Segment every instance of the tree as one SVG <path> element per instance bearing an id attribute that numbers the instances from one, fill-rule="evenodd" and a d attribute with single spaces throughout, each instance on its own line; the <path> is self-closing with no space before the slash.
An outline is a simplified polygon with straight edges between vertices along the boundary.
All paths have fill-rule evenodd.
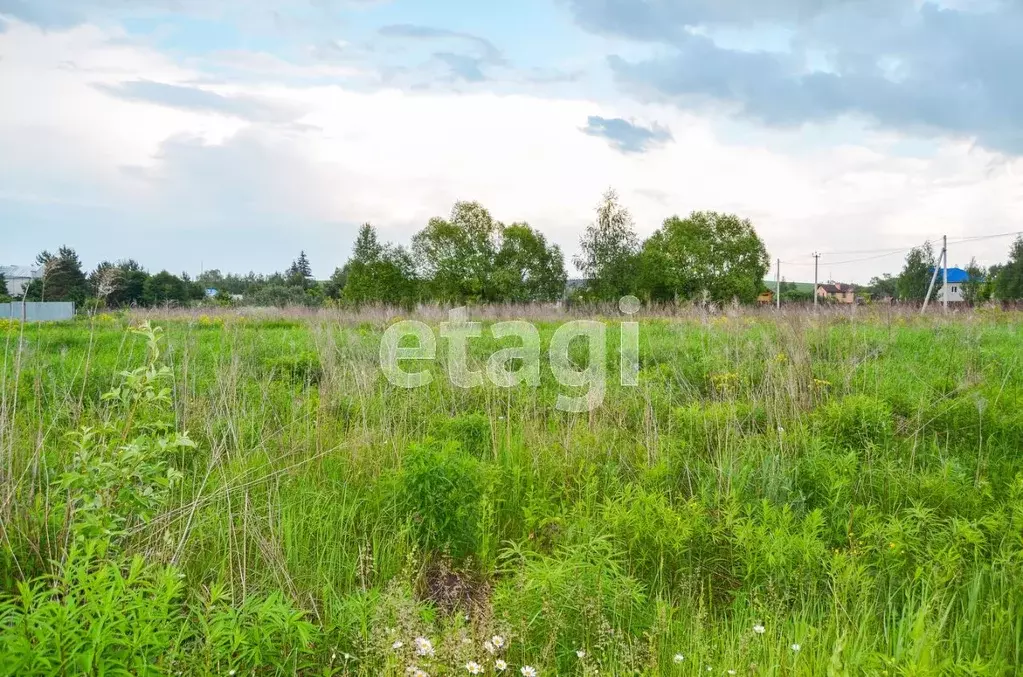
<path id="1" fill-rule="evenodd" d="M 641 268 L 641 287 L 648 297 L 655 300 L 699 299 L 706 298 L 718 303 L 725 303 L 737 299 L 742 302 L 753 302 L 763 286 L 763 279 L 769 268 L 767 249 L 750 221 L 731 214 L 712 212 L 694 212 L 684 219 L 674 216 L 665 220 L 661 228 L 644 243 Z"/>
<path id="2" fill-rule="evenodd" d="M 977 263 L 975 258 L 971 258 L 970 262 L 966 269 L 967 279 L 962 285 L 962 296 L 964 301 L 971 304 L 984 301 L 983 292 L 985 287 L 984 280 L 984 273 Z"/>
<path id="3" fill-rule="evenodd" d="M 988 269 L 980 295 L 983 300 L 990 300 L 997 297 L 996 290 L 997 282 L 1003 268 L 1003 264 L 993 264 Z"/>
<path id="4" fill-rule="evenodd" d="M 37 256 L 37 263 L 42 267 L 43 275 L 42 280 L 34 280 L 25 291 L 27 300 L 48 301 L 71 301 L 81 306 L 89 294 L 89 285 L 81 266 L 81 261 L 74 250 L 65 246 L 61 246 L 56 256 L 45 250 Z"/>
<path id="5" fill-rule="evenodd" d="M 878 299 L 887 298 L 892 299 L 897 297 L 898 293 L 898 279 L 893 277 L 890 273 L 886 273 L 879 277 L 876 276 L 871 279 L 868 285 L 868 292 L 873 299 Z"/>
<path id="6" fill-rule="evenodd" d="M 413 257 L 405 248 L 390 244 L 380 245 L 375 230 L 368 222 L 361 227 L 354 247 L 352 256 L 342 269 L 334 272 L 341 285 L 340 299 L 357 306 L 370 303 L 407 306 L 416 302 L 418 285 Z"/>
<path id="7" fill-rule="evenodd" d="M 922 245 L 914 248 L 908 253 L 904 267 L 897 280 L 897 287 L 898 295 L 902 300 L 922 302 L 927 296 L 927 292 L 936 264 L 933 248 L 929 241 Z M 936 295 L 937 287 L 936 283 L 931 299 Z"/>
<path id="8" fill-rule="evenodd" d="M 342 297 L 343 290 L 346 285 L 348 276 L 347 266 L 335 268 L 334 272 L 324 285 L 324 293 L 326 297 L 337 300 Z"/>
<path id="9" fill-rule="evenodd" d="M 157 306 L 169 303 L 187 303 L 190 295 L 186 283 L 181 279 L 165 270 L 145 280 L 144 297 L 146 305 Z"/>
<path id="10" fill-rule="evenodd" d="M 144 303 L 145 284 L 149 276 L 139 263 L 132 259 L 118 261 L 115 265 L 107 261 L 101 262 L 88 278 L 90 292 L 110 306 L 126 306 Z"/>
<path id="11" fill-rule="evenodd" d="M 562 252 L 557 245 L 547 243 L 546 238 L 527 224 L 521 223 L 503 227 L 500 234 L 501 245 L 494 258 L 493 283 L 496 300 L 507 302 L 519 302 L 553 301 L 563 297 L 567 279 Z"/>
<path id="12" fill-rule="evenodd" d="M 303 249 L 296 261 L 293 261 L 286 274 L 288 285 L 300 287 L 304 289 L 308 288 L 312 280 L 312 273 L 311 266 L 307 257 Z"/>
<path id="13" fill-rule="evenodd" d="M 1002 266 L 995 283 L 995 294 L 999 300 L 1018 300 L 1023 299 L 1023 236 L 1019 236 L 1012 244 L 1007 262 Z"/>
<path id="14" fill-rule="evenodd" d="M 580 241 L 581 253 L 572 259 L 586 280 L 586 295 L 596 300 L 613 300 L 632 291 L 636 274 L 636 260 L 639 247 L 632 218 L 627 209 L 620 204 L 617 193 L 609 187 L 596 209 L 596 220 L 587 227 Z"/>
<path id="15" fill-rule="evenodd" d="M 420 275 L 425 280 L 431 297 L 441 301 L 460 303 L 471 301 L 483 302 L 494 300 L 495 294 L 491 276 L 500 224 L 494 221 L 488 211 L 477 202 L 457 202 L 454 206 L 449 220 L 432 218 L 427 226 L 413 237 L 412 252 Z"/>
<path id="16" fill-rule="evenodd" d="M 0 302 L 5 303 L 10 302 L 11 298 L 8 291 L 6 278 L 3 272 L 0 270 Z"/>

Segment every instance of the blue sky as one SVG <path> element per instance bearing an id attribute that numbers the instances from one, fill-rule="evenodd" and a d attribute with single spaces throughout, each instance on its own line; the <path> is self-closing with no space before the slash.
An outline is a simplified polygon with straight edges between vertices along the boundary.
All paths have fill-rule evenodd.
<path id="1" fill-rule="evenodd" d="M 698 209 L 729 210 L 752 219 L 788 279 L 807 279 L 811 251 L 824 251 L 823 276 L 856 281 L 900 266 L 900 255 L 873 258 L 874 249 L 907 247 L 947 233 L 952 238 L 1020 229 L 1023 95 L 1016 82 L 1023 63 L 1023 6 L 995 0 L 538 0 L 486 3 L 445 0 L 0 0 L 0 222 L 4 229 L 0 264 L 28 263 L 39 250 L 73 245 L 90 267 L 102 259 L 136 258 L 151 269 L 267 271 L 283 268 L 304 248 L 321 278 L 345 261 L 359 223 L 370 220 L 390 239 L 404 243 L 433 216 L 446 214 L 457 199 L 478 199 L 504 222 L 529 221 L 572 254 L 603 189 L 615 186 L 645 236 L 671 215 Z M 998 262 L 1009 244 L 996 239 L 954 249 L 950 263 Z"/>

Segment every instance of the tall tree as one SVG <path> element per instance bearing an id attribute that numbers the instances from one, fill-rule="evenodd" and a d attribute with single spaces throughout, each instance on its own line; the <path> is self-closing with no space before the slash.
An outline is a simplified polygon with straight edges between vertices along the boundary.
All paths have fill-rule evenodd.
<path id="1" fill-rule="evenodd" d="M 357 306 L 373 303 L 404 306 L 410 306 L 418 300 L 418 285 L 413 257 L 405 248 L 390 244 L 380 244 L 375 229 L 368 223 L 362 226 L 356 240 L 352 256 L 343 268 L 336 270 L 328 289 L 336 287 L 342 300 Z"/>
<path id="2" fill-rule="evenodd" d="M 1019 236 L 1012 244 L 1007 262 L 1002 266 L 995 283 L 995 294 L 999 300 L 1023 300 L 1023 236 Z"/>
<path id="3" fill-rule="evenodd" d="M 962 285 L 962 296 L 964 301 L 971 304 L 986 300 L 983 296 L 985 285 L 984 272 L 977 263 L 975 258 L 971 258 L 970 262 L 966 269 L 967 279 Z"/>
<path id="4" fill-rule="evenodd" d="M 312 281 L 312 272 L 310 263 L 303 249 L 295 261 L 291 265 L 288 270 L 286 275 L 288 284 L 306 289 L 309 287 Z"/>
<path id="5" fill-rule="evenodd" d="M 715 302 L 724 303 L 737 299 L 743 303 L 755 300 L 763 285 L 763 279 L 769 267 L 767 250 L 750 221 L 731 214 L 712 212 L 694 212 L 684 219 L 674 216 L 665 220 L 661 228 L 644 243 L 641 282 L 644 291 L 650 298 L 659 300 L 694 299 L 706 298 Z"/>
<path id="6" fill-rule="evenodd" d="M 81 267 L 81 261 L 74 250 L 62 245 L 55 256 L 44 250 L 36 259 L 42 268 L 43 274 L 42 280 L 35 280 L 26 291 L 26 297 L 32 300 L 55 301 L 71 301 L 81 305 L 87 297 L 89 292 L 88 281 Z"/>
<path id="7" fill-rule="evenodd" d="M 438 300 L 459 303 L 469 301 L 483 302 L 493 300 L 495 296 L 491 276 L 491 270 L 496 252 L 496 241 L 501 226 L 479 202 L 457 202 L 454 206 L 449 220 L 432 218 L 426 227 L 413 237 L 412 251 L 421 276 L 427 283 L 430 297 Z"/>
<path id="8" fill-rule="evenodd" d="M 898 295 L 902 300 L 922 302 L 927 296 L 927 292 L 936 264 L 934 251 L 930 242 L 926 242 L 922 245 L 914 248 L 907 255 L 904 267 L 898 278 L 897 285 Z M 936 295 L 938 284 L 936 283 L 931 295 L 931 301 Z"/>
<path id="9" fill-rule="evenodd" d="M 583 274 L 586 280 L 586 292 L 589 297 L 598 300 L 613 300 L 632 291 L 636 270 L 636 259 L 639 246 L 632 218 L 627 209 L 620 204 L 617 192 L 609 188 L 596 208 L 596 220 L 587 227 L 580 241 L 581 253 L 572 259 L 576 266 Z"/>
<path id="10" fill-rule="evenodd" d="M 525 223 L 503 227 L 500 234 L 501 245 L 495 256 L 493 270 L 493 281 L 496 300 L 511 302 L 553 301 L 563 297 L 567 279 L 562 252 L 557 245 L 548 243 L 545 237 Z"/>
<path id="11" fill-rule="evenodd" d="M 9 291 L 7 287 L 7 281 L 4 273 L 0 270 L 0 302 L 9 302 L 11 298 Z"/>

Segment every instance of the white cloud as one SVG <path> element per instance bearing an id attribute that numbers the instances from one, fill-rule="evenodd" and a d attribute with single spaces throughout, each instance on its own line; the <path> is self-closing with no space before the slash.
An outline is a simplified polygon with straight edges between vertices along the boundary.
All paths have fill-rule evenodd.
<path id="1" fill-rule="evenodd" d="M 753 219 L 774 257 L 805 262 L 813 250 L 860 250 L 911 245 L 933 234 L 966 235 L 1010 230 L 1023 201 L 1016 162 L 952 142 L 928 142 L 908 155 L 902 136 L 864 131 L 851 135 L 842 126 L 806 128 L 832 144 L 811 149 L 799 144 L 804 132 L 747 131 L 739 141 L 715 120 L 653 105 L 516 95 L 348 91 L 340 86 L 218 83 L 152 49 L 92 26 L 46 32 L 12 20 L 0 38 L 0 113 L 0 213 L 28 214 L 35 227 L 16 236 L 5 255 L 17 263 L 64 242 L 76 246 L 90 265 L 102 258 L 136 256 L 152 267 L 197 270 L 200 264 L 234 270 L 282 268 L 299 249 L 310 251 L 318 275 L 325 276 L 345 259 L 358 222 L 373 221 L 390 238 L 404 242 L 432 216 L 446 214 L 456 199 L 478 199 L 503 221 L 528 220 L 572 253 L 601 193 L 609 184 L 618 188 L 645 236 L 668 215 L 698 209 L 730 210 Z M 219 95 L 285 101 L 305 113 L 292 124 L 260 124 L 209 111 L 189 111 L 115 98 L 95 87 L 137 80 L 201 87 Z M 661 124 L 672 130 L 674 142 L 644 154 L 625 156 L 579 130 L 591 114 Z M 899 256 L 832 269 L 836 278 L 860 280 L 900 266 Z M 971 253 L 990 263 L 1001 259 L 1008 243 L 994 240 L 951 258 L 964 265 Z M 101 208 L 101 213 L 39 208 L 39 204 Z M 807 279 L 812 267 L 783 270 L 788 279 Z"/>

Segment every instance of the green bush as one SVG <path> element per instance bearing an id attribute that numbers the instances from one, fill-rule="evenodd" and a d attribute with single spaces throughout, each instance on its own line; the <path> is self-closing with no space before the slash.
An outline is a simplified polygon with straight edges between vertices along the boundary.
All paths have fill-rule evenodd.
<path id="1" fill-rule="evenodd" d="M 429 440 L 411 446 L 406 454 L 401 474 L 400 486 L 407 513 L 413 522 L 420 542 L 427 550 L 444 551 L 456 560 L 461 560 L 475 552 L 480 540 L 482 505 L 488 489 L 487 473 L 483 464 L 455 443 Z"/>

